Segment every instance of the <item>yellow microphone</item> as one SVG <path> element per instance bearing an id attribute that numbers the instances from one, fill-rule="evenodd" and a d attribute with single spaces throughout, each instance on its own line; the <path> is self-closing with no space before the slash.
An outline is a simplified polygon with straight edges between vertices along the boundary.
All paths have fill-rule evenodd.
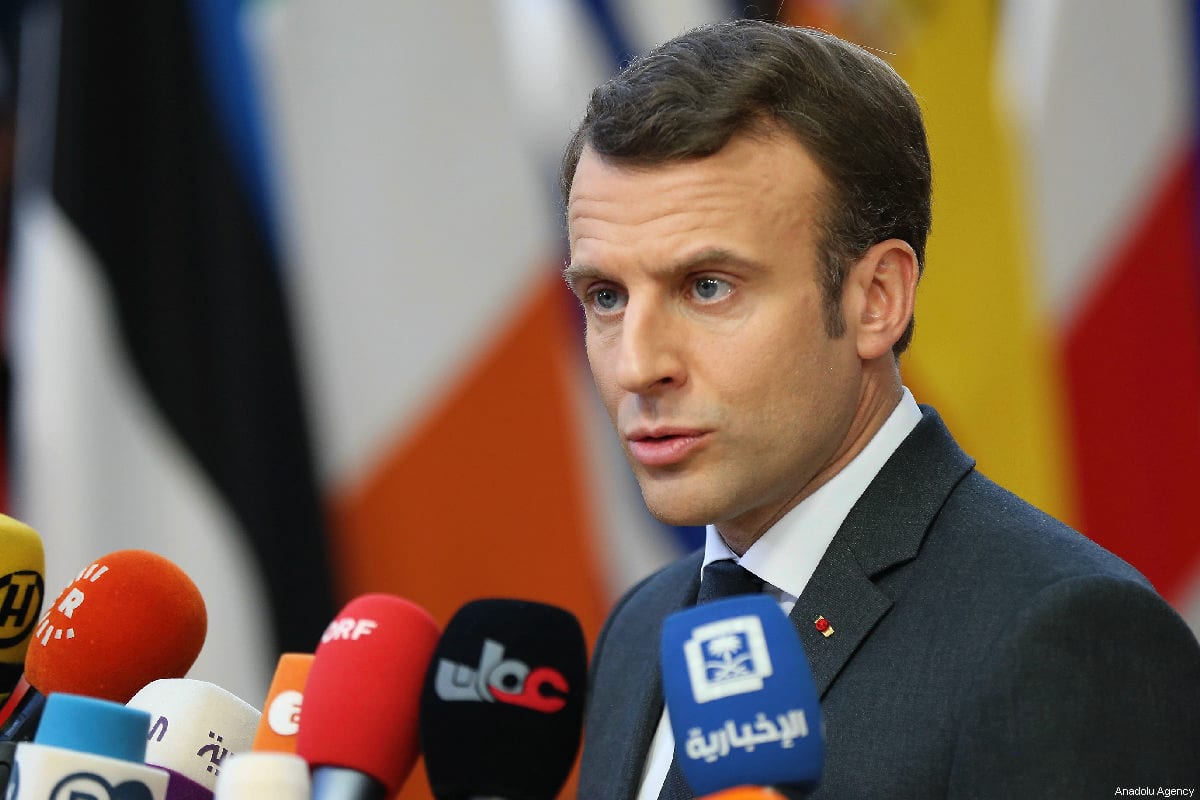
<path id="1" fill-rule="evenodd" d="M 11 517 L 0 514 L 0 706 L 6 701 L 23 674 L 25 658 L 33 630 L 40 615 L 44 597 L 44 552 L 41 538 L 33 528 Z"/>

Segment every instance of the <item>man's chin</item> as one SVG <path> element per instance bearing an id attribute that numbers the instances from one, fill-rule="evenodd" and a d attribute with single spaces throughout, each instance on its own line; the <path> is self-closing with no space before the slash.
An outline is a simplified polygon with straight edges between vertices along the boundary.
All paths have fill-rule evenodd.
<path id="1" fill-rule="evenodd" d="M 678 527 L 705 527 L 708 523 L 705 518 L 689 516 L 678 516 L 658 513 L 651 509 L 651 514 L 659 521 L 667 525 Z"/>
<path id="2" fill-rule="evenodd" d="M 712 521 L 715 510 L 707 507 L 702 508 L 689 504 L 685 505 L 677 502 L 656 502 L 643 492 L 643 497 L 652 516 L 665 524 L 679 527 L 694 526 L 705 526 Z"/>

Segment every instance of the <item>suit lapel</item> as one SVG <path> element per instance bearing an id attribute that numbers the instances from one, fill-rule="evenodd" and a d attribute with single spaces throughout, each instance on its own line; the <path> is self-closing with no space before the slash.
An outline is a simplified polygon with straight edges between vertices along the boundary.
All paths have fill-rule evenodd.
<path id="1" fill-rule="evenodd" d="M 799 633 L 811 667 L 818 694 L 822 697 L 856 650 L 894 603 L 892 599 L 873 580 L 886 570 L 916 558 L 930 523 L 955 485 L 974 467 L 974 461 L 959 449 L 935 411 L 922 406 L 923 418 L 891 457 L 849 513 L 794 607 L 790 616 Z M 827 637 L 814 624 L 822 616 L 834 631 Z"/>
<path id="2" fill-rule="evenodd" d="M 623 740 L 619 757 L 612 762 L 616 768 L 611 775 L 615 791 L 613 797 L 625 798 L 637 795 L 653 736 L 662 713 L 664 703 L 663 698 L 661 676 L 657 658 L 643 658 L 632 665 L 630 680 L 645 692 L 641 698 L 633 699 L 618 713 L 625 718 L 625 726 L 618 729 Z"/>
<path id="3" fill-rule="evenodd" d="M 823 696 L 833 680 L 876 623 L 891 607 L 892 601 L 881 592 L 843 552 L 827 552 L 792 611 L 790 617 L 800 636 L 809 662 L 818 696 Z M 816 628 L 816 620 L 822 616 L 834 630 L 828 638 Z"/>

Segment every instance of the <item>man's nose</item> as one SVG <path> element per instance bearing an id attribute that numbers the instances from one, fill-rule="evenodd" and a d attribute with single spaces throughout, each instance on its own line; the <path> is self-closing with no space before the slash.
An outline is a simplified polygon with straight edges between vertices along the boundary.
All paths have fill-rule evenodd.
<path id="1" fill-rule="evenodd" d="M 628 304 L 623 319 L 616 375 L 619 385 L 626 391 L 637 394 L 643 394 L 667 387 L 682 384 L 685 377 L 680 322 L 670 311 L 656 304 L 647 302 Z"/>

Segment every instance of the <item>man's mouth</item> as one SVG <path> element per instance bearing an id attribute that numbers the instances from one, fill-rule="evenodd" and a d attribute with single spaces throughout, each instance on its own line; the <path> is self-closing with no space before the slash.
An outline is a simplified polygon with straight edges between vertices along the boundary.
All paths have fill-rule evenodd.
<path id="1" fill-rule="evenodd" d="M 661 467 L 675 465 L 685 460 L 701 446 L 708 434 L 704 431 L 691 429 L 660 429 L 634 431 L 627 438 L 630 455 L 638 463 L 648 467 Z"/>

